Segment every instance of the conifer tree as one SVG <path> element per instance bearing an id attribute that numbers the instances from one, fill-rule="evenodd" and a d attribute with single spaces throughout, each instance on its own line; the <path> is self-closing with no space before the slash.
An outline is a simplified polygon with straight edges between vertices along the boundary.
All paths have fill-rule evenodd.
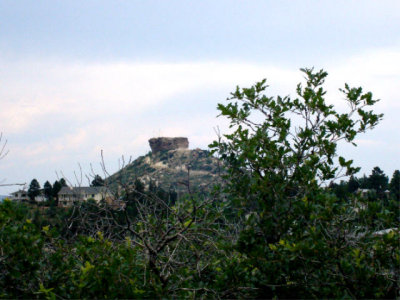
<path id="1" fill-rule="evenodd" d="M 33 201 L 34 201 L 36 196 L 40 195 L 40 186 L 39 182 L 35 179 L 33 179 L 30 184 L 28 191 L 28 196 L 32 202 Z"/>
<path id="2" fill-rule="evenodd" d="M 51 189 L 53 189 L 51 183 L 48 181 L 47 180 L 44 184 L 43 188 L 44 192 L 44 194 L 48 200 L 49 199 L 52 198 L 53 194 L 53 190 Z"/>

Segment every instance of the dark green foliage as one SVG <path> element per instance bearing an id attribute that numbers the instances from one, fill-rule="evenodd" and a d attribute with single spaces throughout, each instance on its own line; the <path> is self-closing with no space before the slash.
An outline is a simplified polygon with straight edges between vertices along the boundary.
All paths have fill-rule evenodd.
<path id="1" fill-rule="evenodd" d="M 132 189 L 127 190 L 125 194 L 124 195 L 124 199 L 129 207 L 131 208 L 135 208 L 136 204 L 136 202 L 142 202 L 143 198 L 145 194 L 145 187 L 143 183 L 138 179 L 137 178 L 134 182 L 133 187 Z"/>
<path id="2" fill-rule="evenodd" d="M 67 185 L 66 180 L 63 178 L 62 177 L 59 181 L 59 182 L 61 185 L 61 187 L 66 187 Z"/>
<path id="3" fill-rule="evenodd" d="M 364 174 L 363 177 L 359 178 L 358 177 L 359 187 L 361 189 L 370 189 L 371 187 L 370 188 L 370 183 L 368 177 L 367 178 Z"/>
<path id="4" fill-rule="evenodd" d="M 393 174 L 392 178 L 390 182 L 390 191 L 393 198 L 394 199 L 398 201 L 400 201 L 400 172 L 399 170 L 395 170 Z"/>
<path id="5" fill-rule="evenodd" d="M 372 171 L 371 175 L 368 178 L 369 184 L 369 188 L 374 189 L 379 197 L 382 197 L 385 190 L 387 189 L 388 185 L 388 178 L 384 173 L 379 167 L 375 167 Z"/>
<path id="6" fill-rule="evenodd" d="M 0 265 L 0 298 L 40 298 L 47 297 L 52 298 L 56 296 L 64 298 L 102 298 L 106 297 L 119 298 L 154 297 L 156 295 L 150 286 L 143 286 L 143 265 L 135 250 L 128 242 L 113 243 L 104 239 L 100 232 L 94 237 L 83 237 L 69 245 L 60 240 L 56 231 L 49 226 L 43 226 L 40 230 L 31 220 L 26 218 L 25 208 L 6 201 L 0 205 L 0 247 L 2 254 Z"/>
<path id="7" fill-rule="evenodd" d="M 56 180 L 53 185 L 52 194 L 53 198 L 57 201 L 55 201 L 56 205 L 58 204 L 59 200 L 58 194 L 62 187 L 62 183 L 59 183 L 61 182 Z"/>
<path id="8" fill-rule="evenodd" d="M 26 208 L 21 205 L 17 205 L 8 201 L 4 201 L 0 206 L 0 248 L 1 252 L 0 267 L 0 297 L 5 298 L 11 298 L 24 297 L 28 298 L 33 297 L 38 287 L 31 283 L 34 280 L 38 281 L 43 255 L 43 247 L 44 241 L 39 230 L 35 226 L 30 219 L 26 219 Z"/>
<path id="9" fill-rule="evenodd" d="M 91 183 L 91 186 L 96 187 L 100 186 L 104 186 L 105 184 L 105 182 L 103 178 L 99 175 L 95 175 L 95 176 Z"/>
<path id="10" fill-rule="evenodd" d="M 66 182 L 64 178 L 62 178 L 58 181 L 56 180 L 53 185 L 52 194 L 53 198 L 56 199 L 56 206 L 58 203 L 58 194 L 62 187 L 66 187 L 67 186 Z"/>
<path id="11" fill-rule="evenodd" d="M 97 213 L 105 211 L 104 207 L 98 207 L 93 203 L 87 203 L 80 210 L 81 223 L 87 219 L 88 214 L 97 215 L 97 221 L 92 219 L 93 224 L 86 222 L 86 232 L 79 231 L 85 235 L 76 236 L 72 232 L 78 228 L 73 223 L 68 233 L 62 228 L 63 220 L 56 226 L 48 224 L 46 216 L 41 216 L 38 210 L 31 210 L 26 206 L 21 206 L 7 200 L 0 204 L 0 298 L 97 298 L 159 298 L 169 296 L 176 298 L 194 297 L 195 295 L 207 297 L 219 295 L 220 291 L 212 289 L 217 285 L 222 287 L 221 276 L 221 260 L 230 256 L 215 248 L 219 239 L 223 240 L 227 235 L 221 230 L 223 226 L 215 222 L 213 218 L 219 218 L 216 208 L 208 205 L 202 206 L 200 199 L 183 199 L 171 210 L 178 214 L 182 210 L 197 216 L 195 220 L 182 215 L 182 223 L 171 212 L 160 215 L 156 206 L 150 207 L 145 219 L 149 223 L 136 222 L 132 228 L 144 234 L 146 228 L 154 229 L 142 240 L 136 239 L 127 232 L 124 236 L 112 236 L 106 227 L 102 227 L 106 232 L 93 230 L 108 218 Z M 62 209 L 58 212 L 58 217 L 70 220 L 77 208 L 73 208 L 63 216 Z M 162 230 L 168 230 L 168 244 L 158 246 L 158 239 L 163 237 Z M 143 248 L 143 241 L 152 245 L 158 253 L 147 253 Z M 202 225 L 206 218 L 212 218 L 208 227 Z M 147 208 L 152 203 L 146 201 Z M 148 198 L 151 202 L 157 198 Z"/>
<path id="12" fill-rule="evenodd" d="M 48 181 L 46 181 L 43 187 L 43 191 L 45 196 L 46 196 L 47 199 L 49 199 L 53 197 L 53 189 L 51 183 Z"/>
<path id="13" fill-rule="evenodd" d="M 352 174 L 348 181 L 342 180 L 339 183 L 331 182 L 328 189 L 333 192 L 338 198 L 347 200 L 354 196 L 357 193 L 371 201 L 383 200 L 387 203 L 388 198 L 399 200 L 400 178 L 400 173 L 397 169 L 394 173 L 388 185 L 388 178 L 379 167 L 375 167 L 372 171 L 372 174 L 368 177 L 365 176 L 358 178 Z M 364 189 L 363 193 L 358 189 Z M 382 187 L 386 188 L 383 190 Z"/>
<path id="14" fill-rule="evenodd" d="M 348 183 L 342 180 L 341 180 L 339 184 L 335 183 L 332 182 L 329 187 L 330 189 L 336 196 L 337 197 L 342 200 L 347 200 L 349 195 L 349 188 Z"/>
<path id="15" fill-rule="evenodd" d="M 56 180 L 53 185 L 52 194 L 53 197 L 58 197 L 58 192 L 61 190 L 62 186 L 60 182 Z"/>
<path id="16" fill-rule="evenodd" d="M 352 175 L 351 177 L 350 175 L 350 178 L 348 182 L 348 191 L 349 193 L 353 193 L 357 191 L 360 186 L 360 185 L 356 178 Z"/>
<path id="17" fill-rule="evenodd" d="M 39 195 L 40 195 L 40 186 L 39 182 L 35 179 L 33 179 L 30 184 L 28 191 L 28 195 L 31 201 L 34 201 L 35 197 Z"/>

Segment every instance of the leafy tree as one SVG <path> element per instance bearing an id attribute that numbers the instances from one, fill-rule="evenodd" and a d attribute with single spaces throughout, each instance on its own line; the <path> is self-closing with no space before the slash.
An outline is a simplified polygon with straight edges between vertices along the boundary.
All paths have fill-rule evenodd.
<path id="1" fill-rule="evenodd" d="M 375 189 L 378 196 L 381 197 L 383 196 L 383 192 L 387 189 L 388 185 L 388 178 L 384 173 L 379 167 L 374 167 L 370 176 L 368 177 L 369 185 L 371 189 Z"/>
<path id="2" fill-rule="evenodd" d="M 104 186 L 105 182 L 100 175 L 95 175 L 95 176 L 91 183 L 91 186 L 96 187 Z"/>
<path id="3" fill-rule="evenodd" d="M 44 193 L 44 194 L 47 198 L 48 199 L 52 198 L 53 194 L 52 186 L 50 182 L 48 181 L 46 181 L 43 187 Z"/>
<path id="4" fill-rule="evenodd" d="M 396 259 L 387 261 L 380 267 L 387 268 L 383 272 L 375 270 L 374 254 L 371 250 L 373 240 L 370 230 L 363 242 L 356 238 L 357 234 L 354 230 L 356 221 L 355 210 L 350 204 L 338 202 L 336 197 L 326 193 L 320 185 L 341 175 L 339 168 L 343 168 L 346 175 L 352 175 L 360 169 L 352 166 L 352 161 L 337 155 L 337 142 L 342 141 L 354 144 L 355 137 L 378 124 L 382 116 L 367 109 L 376 103 L 370 92 L 364 94 L 361 88 L 351 88 L 346 84 L 342 91 L 350 108 L 348 112 L 339 113 L 324 100 L 326 92 L 322 86 L 327 75 L 323 70 L 316 72 L 312 69 L 303 69 L 307 84 L 297 86 L 297 98 L 285 97 L 270 97 L 264 94 L 267 87 L 265 79 L 250 88 L 236 89 L 227 105 L 218 104 L 221 115 L 229 118 L 231 131 L 209 146 L 225 161 L 227 168 L 227 184 L 225 191 L 244 215 L 242 228 L 236 248 L 243 256 L 233 262 L 236 266 L 235 277 L 229 277 L 226 281 L 242 278 L 244 282 L 238 283 L 256 291 L 251 297 L 311 298 L 370 297 L 394 296 L 396 288 L 395 280 L 391 277 L 389 286 L 385 286 L 385 276 L 394 271 Z M 364 224 L 358 228 L 368 231 L 368 226 Z M 353 267 L 354 259 L 359 259 L 359 264 Z M 390 249 L 396 249 L 392 239 Z M 234 268 L 229 263 L 226 269 Z"/>
<path id="5" fill-rule="evenodd" d="M 400 172 L 399 170 L 395 170 L 391 179 L 390 184 L 390 190 L 395 200 L 400 201 Z"/>
<path id="6" fill-rule="evenodd" d="M 339 167 L 334 167 L 334 160 L 337 156 L 336 147 L 338 141 L 343 140 L 352 143 L 357 134 L 375 126 L 383 116 L 364 109 L 379 101 L 373 99 L 371 93 L 362 93 L 362 88 L 351 88 L 346 84 L 343 91 L 351 108 L 348 113 L 338 114 L 332 105 L 326 104 L 324 97 L 326 93 L 322 87 L 327 73 L 323 71 L 315 72 L 311 69 L 302 69 L 306 76 L 307 82 L 304 88 L 300 83 L 297 87 L 297 93 L 300 98 L 292 99 L 288 97 L 268 97 L 263 94 L 267 86 L 265 79 L 250 88 L 236 89 L 228 105 L 218 104 L 221 115 L 229 118 L 233 132 L 225 135 L 229 142 L 214 142 L 211 146 L 229 165 L 228 175 L 231 182 L 229 186 L 245 207 L 253 208 L 256 204 L 260 209 L 267 211 L 272 208 L 266 215 L 291 213 L 291 198 L 300 197 L 318 189 L 320 183 L 335 178 Z M 347 175 L 351 175 L 360 169 L 352 167 L 352 161 L 338 157 L 339 166 L 345 169 Z M 303 125 L 296 126 L 292 125 L 292 116 L 301 116 Z M 256 113 L 264 117 L 263 121 L 253 117 L 252 113 Z M 289 201 L 282 203 L 280 199 L 288 197 Z M 272 228 L 276 226 L 271 223 L 268 227 Z M 282 205 L 276 206 L 277 201 Z"/>
<path id="7" fill-rule="evenodd" d="M 28 196 L 33 202 L 35 198 L 35 197 L 39 195 L 40 195 L 40 186 L 39 182 L 35 179 L 33 179 L 30 184 L 28 191 Z"/>

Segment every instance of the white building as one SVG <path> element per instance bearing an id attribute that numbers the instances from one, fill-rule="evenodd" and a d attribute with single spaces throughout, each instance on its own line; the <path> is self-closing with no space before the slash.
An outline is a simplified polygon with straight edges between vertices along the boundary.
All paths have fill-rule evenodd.
<path id="1" fill-rule="evenodd" d="M 71 206 L 75 203 L 92 199 L 98 203 L 103 200 L 109 204 L 113 204 L 113 198 L 111 192 L 107 188 L 103 187 L 62 187 L 58 194 L 59 206 L 63 206 L 66 207 Z"/>
<path id="2" fill-rule="evenodd" d="M 28 192 L 23 190 L 19 190 L 10 194 L 11 195 L 10 200 L 18 202 L 29 202 L 30 200 L 29 195 L 28 197 Z M 37 196 L 34 198 L 35 202 L 43 202 L 49 199 L 43 195 L 41 194 Z"/>
<path id="3" fill-rule="evenodd" d="M 21 190 L 19 190 L 10 194 L 11 195 L 10 200 L 18 202 L 27 202 L 31 199 L 29 199 L 27 191 Z"/>

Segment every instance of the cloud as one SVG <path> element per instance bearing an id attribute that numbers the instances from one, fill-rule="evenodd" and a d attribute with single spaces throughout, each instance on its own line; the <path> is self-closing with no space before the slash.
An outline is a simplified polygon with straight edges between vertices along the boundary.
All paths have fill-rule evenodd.
<path id="1" fill-rule="evenodd" d="M 248 84 L 266 74 L 274 74 L 275 78 L 287 78 L 291 72 L 246 64 L 235 64 L 206 62 L 202 63 L 147 63 L 123 62 L 103 64 L 74 64 L 51 62 L 24 62 L 4 63 L 0 75 L 4 79 L 0 88 L 0 103 L 2 107 L 0 118 L 4 121 L 3 130 L 10 133 L 22 133 L 28 128 L 53 115 L 60 115 L 60 120 L 64 119 L 82 123 L 86 120 L 108 120 L 128 113 L 136 115 L 171 99 L 176 95 L 191 91 L 196 92 L 205 89 L 227 87 L 231 88 L 237 83 L 242 82 Z"/>

